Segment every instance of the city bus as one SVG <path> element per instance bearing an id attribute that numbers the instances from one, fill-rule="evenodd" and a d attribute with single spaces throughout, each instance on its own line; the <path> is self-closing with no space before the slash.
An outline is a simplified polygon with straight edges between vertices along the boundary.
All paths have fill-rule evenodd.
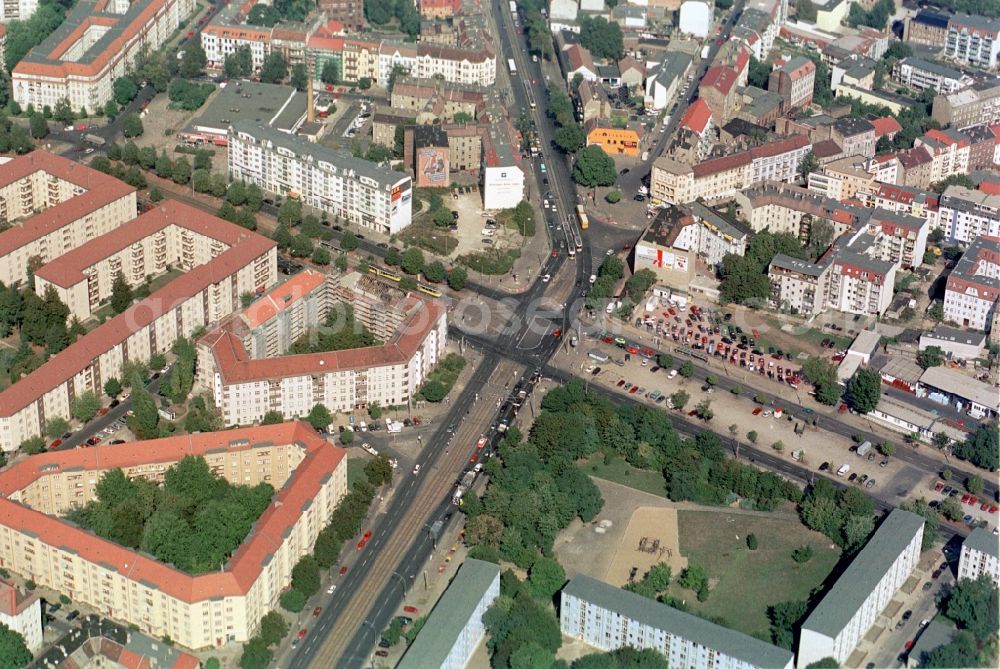
<path id="1" fill-rule="evenodd" d="M 589 225 L 589 220 L 584 208 L 583 205 L 578 205 L 576 207 L 579 220 L 580 228 L 584 230 L 588 229 Z"/>
<path id="2" fill-rule="evenodd" d="M 527 80 L 524 80 L 524 86 L 525 92 L 529 107 L 532 109 L 536 109 L 536 103 Z"/>
<path id="3" fill-rule="evenodd" d="M 515 62 L 511 57 L 508 60 L 508 65 L 511 76 L 517 76 L 517 71 Z"/>

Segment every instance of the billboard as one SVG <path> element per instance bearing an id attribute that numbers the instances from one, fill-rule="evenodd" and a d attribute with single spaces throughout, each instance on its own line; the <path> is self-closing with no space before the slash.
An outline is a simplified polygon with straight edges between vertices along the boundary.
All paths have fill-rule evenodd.
<path id="1" fill-rule="evenodd" d="M 447 187 L 448 183 L 449 163 L 449 152 L 447 147 L 422 147 L 417 150 L 417 167 L 415 171 L 417 176 L 417 187 Z"/>

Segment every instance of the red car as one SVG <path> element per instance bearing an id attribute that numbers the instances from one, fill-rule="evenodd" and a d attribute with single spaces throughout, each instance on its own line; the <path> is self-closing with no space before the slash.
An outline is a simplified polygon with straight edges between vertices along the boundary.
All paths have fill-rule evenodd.
<path id="1" fill-rule="evenodd" d="M 970 497 L 969 502 L 968 502 L 970 506 L 975 506 L 978 502 L 978 498 L 974 495 Z"/>
<path id="2" fill-rule="evenodd" d="M 622 379 L 621 379 L 617 382 L 616 386 L 620 388 L 621 387 L 625 385 L 626 381 L 624 378 Z"/>
<path id="3" fill-rule="evenodd" d="M 554 258 L 559 256 L 559 251 L 557 248 L 553 248 L 551 252 L 551 257 L 553 257 Z"/>
<path id="4" fill-rule="evenodd" d="M 365 531 L 365 533 L 357 545 L 357 550 L 362 550 L 366 545 L 368 541 L 372 535 L 372 531 Z"/>
<path id="5" fill-rule="evenodd" d="M 656 352 L 652 349 L 648 347 L 644 347 L 642 350 L 643 355 L 648 357 L 652 357 L 656 355 Z"/>
<path id="6" fill-rule="evenodd" d="M 470 463 L 476 463 L 478 460 L 478 453 L 473 453 L 471 457 L 470 458 Z"/>
<path id="7" fill-rule="evenodd" d="M 315 607 L 312 613 L 313 618 L 314 617 L 318 617 L 322 611 L 322 607 L 318 606 L 316 607 Z"/>
<path id="8" fill-rule="evenodd" d="M 561 337 L 561 328 L 555 328 L 552 333 L 553 337 L 557 338 Z"/>
<path id="9" fill-rule="evenodd" d="M 638 386 L 634 386 L 629 390 L 629 394 L 635 394 L 638 390 Z"/>
<path id="10" fill-rule="evenodd" d="M 982 511 L 988 511 L 990 505 L 988 502 L 984 502 L 980 507 L 981 512 Z"/>
<path id="11" fill-rule="evenodd" d="M 996 514 L 1000 508 L 997 505 L 993 504 L 994 505 L 990 505 L 989 512 L 989 513 L 994 514 Z"/>
<path id="12" fill-rule="evenodd" d="M 601 341 L 605 344 L 613 344 L 614 342 L 613 338 L 610 336 L 606 336 L 601 339 Z"/>
<path id="13" fill-rule="evenodd" d="M 415 607 L 407 605 L 403 607 L 403 611 L 406 613 L 413 614 L 418 614 L 419 610 Z"/>
<path id="14" fill-rule="evenodd" d="M 639 353 L 639 349 L 637 347 L 633 346 L 629 346 L 626 348 L 626 352 L 630 354 L 634 355 Z"/>
<path id="15" fill-rule="evenodd" d="M 935 492 L 940 492 L 944 489 L 944 484 L 940 482 L 937 482 L 934 487 Z"/>
<path id="16" fill-rule="evenodd" d="M 348 569 L 349 568 L 345 565 L 340 568 L 339 572 L 339 576 L 343 576 L 347 573 Z"/>
<path id="17" fill-rule="evenodd" d="M 760 415 L 761 411 L 763 410 L 761 406 L 757 406 L 752 412 L 754 416 Z"/>
<path id="18" fill-rule="evenodd" d="M 483 449 L 487 442 L 487 437 L 483 436 L 478 440 L 476 445 L 477 449 Z"/>
<path id="19" fill-rule="evenodd" d="M 970 495 L 967 493 L 962 496 L 961 501 L 964 505 L 965 504 L 969 503 Z"/>
<path id="20" fill-rule="evenodd" d="M 62 444 L 62 440 L 61 438 L 57 438 L 49 445 L 49 449 L 54 449 L 61 445 Z"/>
<path id="21" fill-rule="evenodd" d="M 305 638 L 307 634 L 307 629 L 303 628 L 297 633 L 297 637 L 300 641 L 301 640 Z"/>

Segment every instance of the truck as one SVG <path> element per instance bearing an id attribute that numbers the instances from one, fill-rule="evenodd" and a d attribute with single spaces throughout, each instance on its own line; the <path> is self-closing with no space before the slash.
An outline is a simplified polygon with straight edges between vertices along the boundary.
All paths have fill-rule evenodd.
<path id="1" fill-rule="evenodd" d="M 106 143 L 105 139 L 97 135 L 93 134 L 85 134 L 84 141 L 95 146 L 102 146 Z"/>
<path id="2" fill-rule="evenodd" d="M 844 477 L 850 470 L 850 466 L 847 464 L 843 464 L 836 472 L 837 476 Z"/>
<path id="3" fill-rule="evenodd" d="M 859 456 L 865 456 L 872 448 L 872 443 L 869 441 L 864 441 L 857 449 L 856 454 Z"/>
<path id="4" fill-rule="evenodd" d="M 476 474 L 471 471 L 467 471 L 462 478 L 453 494 L 452 503 L 456 505 L 460 505 L 463 496 L 471 487 L 475 480 Z"/>

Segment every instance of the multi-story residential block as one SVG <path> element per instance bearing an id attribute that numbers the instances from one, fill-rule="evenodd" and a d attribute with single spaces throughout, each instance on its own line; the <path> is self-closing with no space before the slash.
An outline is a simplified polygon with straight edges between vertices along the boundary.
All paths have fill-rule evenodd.
<path id="1" fill-rule="evenodd" d="M 821 171 L 810 173 L 808 177 L 808 189 L 835 200 L 843 201 L 855 199 L 857 192 L 871 188 L 874 181 L 874 176 L 864 168 L 864 163 L 856 154 L 829 163 L 823 167 Z"/>
<path id="2" fill-rule="evenodd" d="M 796 135 L 751 149 L 748 153 L 751 159 L 751 169 L 746 187 L 763 181 L 775 181 L 792 182 L 798 178 L 800 162 L 811 149 L 811 142 L 806 136 Z"/>
<path id="3" fill-rule="evenodd" d="M 920 146 L 897 152 L 895 158 L 898 165 L 897 179 L 895 183 L 916 188 L 926 189 L 930 187 L 931 181 L 933 158 L 925 147 Z"/>
<path id="4" fill-rule="evenodd" d="M 947 40 L 949 16 L 929 9 L 921 9 L 915 15 L 904 20 L 904 31 L 903 40 L 915 44 L 939 48 L 943 48 Z"/>
<path id="5" fill-rule="evenodd" d="M 948 187 L 940 197 L 939 214 L 939 225 L 948 240 L 967 244 L 982 236 L 1000 237 L 1000 195 L 991 195 L 981 191 L 972 190 L 956 184 Z"/>
<path id="6" fill-rule="evenodd" d="M 316 538 L 347 491 L 345 451 L 324 441 L 308 424 L 297 422 L 47 453 L 16 463 L 0 474 L 0 530 L 7 540 L 0 544 L 0 559 L 7 570 L 137 627 L 140 631 L 158 637 L 167 636 L 186 648 L 205 648 L 248 640 L 258 628 L 261 617 L 277 606 L 280 593 L 290 584 L 292 568 L 302 556 L 310 553 Z M 270 483 L 277 491 L 270 506 L 256 523 L 251 534 L 221 569 L 193 576 L 148 556 L 92 534 L 62 519 L 68 512 L 95 499 L 98 484 L 105 473 L 119 467 L 129 477 L 161 481 L 166 470 L 186 456 L 202 456 L 213 471 L 235 484 Z"/>
<path id="7" fill-rule="evenodd" d="M 811 226 L 820 220 L 832 226 L 835 238 L 855 228 L 859 222 L 866 219 L 867 214 L 864 210 L 843 204 L 833 199 L 795 185 L 775 182 L 766 182 L 736 194 L 735 201 L 742 219 L 748 222 L 754 233 L 767 229 L 774 232 L 783 232 L 798 236 L 803 241 L 808 239 Z"/>
<path id="8" fill-rule="evenodd" d="M 693 202 L 687 205 L 677 206 L 661 210 L 635 244 L 633 272 L 649 268 L 662 280 L 670 285 L 682 284 L 691 278 L 697 259 L 711 266 L 719 265 L 726 254 L 744 255 L 752 232 L 735 220 L 698 202 Z"/>
<path id="9" fill-rule="evenodd" d="M 866 119 L 848 116 L 836 120 L 830 127 L 831 138 L 839 144 L 847 157 L 857 155 L 871 157 L 875 155 L 876 138 L 874 125 Z"/>
<path id="10" fill-rule="evenodd" d="M 957 130 L 941 130 L 933 129 L 928 131 L 922 136 L 916 139 L 915 147 L 924 147 L 932 157 L 930 178 L 932 183 L 939 181 L 950 175 L 967 173 L 969 165 L 970 143 L 967 137 Z"/>
<path id="11" fill-rule="evenodd" d="M 698 97 L 706 102 L 718 124 L 722 124 L 732 118 L 738 109 L 739 97 L 737 93 L 738 74 L 733 68 L 725 66 L 710 67 L 699 83 Z"/>
<path id="12" fill-rule="evenodd" d="M 4 0 L 0 5 L 0 21 L 5 23 L 14 20 L 18 20 L 25 21 L 33 15 L 38 5 L 38 0 Z"/>
<path id="13" fill-rule="evenodd" d="M 310 206 L 338 216 L 359 226 L 389 235 L 397 233 L 411 223 L 412 201 L 412 178 L 394 171 L 253 122 L 241 121 L 231 126 L 228 138 L 228 168 L 230 177 L 258 185 L 262 190 L 282 196 L 297 197 Z"/>
<path id="14" fill-rule="evenodd" d="M 990 82 L 984 82 L 951 94 L 936 96 L 933 102 L 931 117 L 943 126 L 949 125 L 960 129 L 975 125 L 990 125 L 1000 122 L 1000 86 Z"/>
<path id="15" fill-rule="evenodd" d="M 500 568 L 496 564 L 468 558 L 464 562 L 428 617 L 423 627 L 398 664 L 398 669 L 461 669 L 467 666 L 469 661 L 486 632 L 482 617 L 500 594 Z"/>
<path id="16" fill-rule="evenodd" d="M 328 19 L 338 22 L 350 31 L 357 32 L 364 28 L 364 5 L 363 0 L 320 0 L 318 4 L 321 11 L 325 13 Z M 421 10 L 425 3 L 421 2 Z"/>
<path id="17" fill-rule="evenodd" d="M 754 6 L 748 5 L 740 15 L 731 31 L 731 37 L 742 42 L 753 54 L 755 58 L 762 61 L 766 58 L 771 49 L 778 34 L 781 23 L 777 20 L 778 2 L 759 2 Z"/>
<path id="18" fill-rule="evenodd" d="M 892 78 L 899 83 L 919 91 L 930 89 L 939 94 L 950 94 L 970 86 L 974 82 L 971 77 L 960 71 L 915 57 L 909 57 L 896 62 L 892 70 Z"/>
<path id="19" fill-rule="evenodd" d="M 927 247 L 927 239 L 930 227 L 926 218 L 884 210 L 875 207 L 867 221 L 867 233 L 875 237 L 875 243 L 872 249 L 872 255 L 885 261 L 891 262 L 902 268 L 915 268 L 921 264 Z"/>
<path id="20" fill-rule="evenodd" d="M 627 647 L 656 650 L 665 656 L 669 666 L 696 669 L 791 669 L 794 660 L 791 652 L 645 597 L 583 575 L 577 575 L 560 592 L 559 614 L 561 631 L 564 635 L 605 651 Z"/>
<path id="21" fill-rule="evenodd" d="M 1000 20 L 979 16 L 957 14 L 950 17 L 948 25 L 948 31 L 943 53 L 947 59 L 985 69 L 994 69 L 997 65 L 997 58 L 1000 53 Z"/>
<path id="22" fill-rule="evenodd" d="M 478 119 L 484 110 L 488 89 L 478 85 L 459 84 L 438 79 L 420 79 L 410 76 L 399 76 L 394 84 L 391 96 L 391 109 L 417 112 L 416 121 L 419 125 L 441 121 L 450 122 L 456 114 L 463 113 Z"/>
<path id="23" fill-rule="evenodd" d="M 960 557 L 958 572 L 958 579 L 977 579 L 984 574 L 1000 587 L 1000 548 L 997 537 L 984 528 L 975 528 L 963 542 Z"/>
<path id="24" fill-rule="evenodd" d="M 834 64 L 831 70 L 831 88 L 836 92 L 841 86 L 866 91 L 873 91 L 876 63 L 873 59 L 857 54 L 852 54 L 842 60 Z"/>
<path id="25" fill-rule="evenodd" d="M 918 218 L 925 221 L 928 232 L 940 227 L 939 214 L 940 196 L 936 193 L 914 188 L 886 183 L 876 183 L 874 189 L 858 192 L 858 198 L 865 206 Z"/>
<path id="26" fill-rule="evenodd" d="M 120 378 L 123 365 L 131 361 L 148 361 L 153 354 L 168 352 L 176 340 L 225 317 L 238 309 L 242 294 L 253 294 L 274 283 L 277 275 L 276 242 L 184 204 L 169 201 L 159 204 L 167 220 L 183 220 L 196 229 L 214 229 L 213 238 L 238 240 L 228 249 L 214 241 L 209 249 L 195 252 L 193 236 L 180 235 L 181 257 L 187 271 L 131 308 L 98 326 L 47 361 L 36 370 L 0 392 L 0 449 L 10 452 L 25 440 L 44 433 L 46 422 L 57 417 L 71 419 L 71 404 L 74 397 L 89 390 L 101 396 L 104 382 L 111 377 Z M 96 240 L 110 249 L 118 248 L 114 237 L 120 232 L 113 231 Z M 198 265 L 199 259 L 208 257 L 208 262 Z"/>
<path id="27" fill-rule="evenodd" d="M 991 169 L 995 164 L 998 147 L 997 134 L 1000 130 L 1000 126 L 996 126 L 996 130 L 987 125 L 976 125 L 964 129 L 959 133 L 969 142 L 968 168 L 969 172 Z"/>
<path id="28" fill-rule="evenodd" d="M 839 238 L 829 252 L 831 267 L 829 291 L 827 297 L 828 305 L 835 310 L 847 313 L 870 315 L 881 315 L 887 310 L 892 301 L 895 277 L 898 263 L 882 259 L 879 241 L 876 236 L 863 231 L 852 238 L 846 236 Z"/>
<path id="29" fill-rule="evenodd" d="M 798 55 L 771 72 L 768 84 L 768 90 L 778 92 L 783 98 L 787 109 L 802 107 L 811 104 L 812 100 L 816 71 L 815 64 L 810 60 Z"/>
<path id="30" fill-rule="evenodd" d="M 944 306 L 945 320 L 958 324 L 963 327 L 987 331 L 994 320 L 1000 295 L 1000 237 L 981 235 L 973 240 L 947 279 Z"/>
<path id="31" fill-rule="evenodd" d="M 68 13 L 61 27 L 32 49 L 14 68 L 11 74 L 13 97 L 23 108 L 32 105 L 37 109 L 52 108 L 61 100 L 68 100 L 74 111 L 84 108 L 92 112 L 101 108 L 108 101 L 113 99 L 113 82 L 131 72 L 140 55 L 157 49 L 176 31 L 195 9 L 195 0 L 135 0 L 128 2 L 105 0 L 81 0 Z"/>
<path id="32" fill-rule="evenodd" d="M 35 652 L 43 647 L 41 599 L 37 593 L 32 592 L 24 593 L 14 584 L 5 580 L 0 580 L 0 622 L 13 632 L 21 635 L 28 650 Z"/>
<path id="33" fill-rule="evenodd" d="M 772 300 L 777 307 L 807 316 L 819 314 L 826 309 L 830 280 L 830 264 L 827 259 L 822 258 L 815 263 L 778 253 L 772 260 L 768 270 L 768 276 L 772 286 Z"/>
<path id="34" fill-rule="evenodd" d="M 680 122 L 680 128 L 690 133 L 696 138 L 696 151 L 699 159 L 704 159 L 711 151 L 714 135 L 714 126 L 711 111 L 706 103 L 702 100 L 698 99 L 688 107 Z"/>
<path id="35" fill-rule="evenodd" d="M 322 275 L 302 275 L 277 288 L 260 309 L 253 305 L 204 336 L 197 344 L 199 355 L 199 376 L 213 391 L 216 406 L 228 424 L 246 424 L 261 420 L 268 411 L 277 411 L 287 418 L 306 416 L 318 402 L 332 411 L 351 411 L 377 403 L 383 407 L 408 403 L 443 356 L 447 335 L 446 310 L 434 301 L 425 301 L 369 276 L 352 273 L 336 279 L 322 280 Z M 286 355 L 288 348 L 281 343 L 294 341 L 323 324 L 331 314 L 336 318 L 343 314 L 341 304 L 350 304 L 354 314 L 384 345 L 325 353 Z"/>
<path id="36" fill-rule="evenodd" d="M 797 666 L 801 669 L 823 658 L 832 657 L 839 663 L 844 663 L 919 562 L 924 525 L 924 518 L 896 508 L 887 517 L 840 577 L 802 624 L 797 657 Z"/>
<path id="37" fill-rule="evenodd" d="M 675 97 L 693 63 L 692 57 L 688 54 L 677 52 L 668 52 L 663 55 L 663 61 L 657 66 L 648 68 L 645 85 L 644 108 L 658 111 L 665 109 Z"/>
<path id="38" fill-rule="evenodd" d="M 0 233 L 0 281 L 9 286 L 21 284 L 27 280 L 29 266 L 50 262 L 86 242 L 119 228 L 136 216 L 136 197 L 135 188 L 87 166 L 48 152 L 38 150 L 7 162 L 0 177 L 0 223 L 10 227 Z"/>

